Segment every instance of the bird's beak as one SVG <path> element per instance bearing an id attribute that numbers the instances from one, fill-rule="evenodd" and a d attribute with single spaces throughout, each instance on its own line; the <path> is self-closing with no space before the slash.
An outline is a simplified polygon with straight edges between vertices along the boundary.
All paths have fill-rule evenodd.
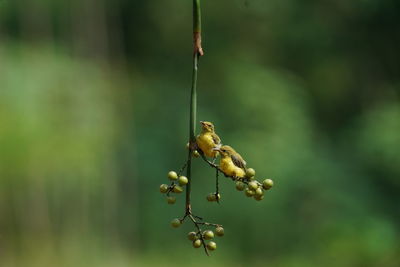
<path id="1" fill-rule="evenodd" d="M 211 149 L 214 151 L 220 151 L 220 147 L 216 147 Z"/>

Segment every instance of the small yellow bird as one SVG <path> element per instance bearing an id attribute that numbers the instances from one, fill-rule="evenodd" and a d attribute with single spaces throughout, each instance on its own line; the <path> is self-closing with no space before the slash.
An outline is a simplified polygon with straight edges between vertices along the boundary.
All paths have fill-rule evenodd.
<path id="1" fill-rule="evenodd" d="M 221 155 L 220 166 L 219 164 L 220 168 L 226 175 L 234 177 L 241 178 L 245 177 L 246 173 L 246 163 L 243 159 L 240 154 L 235 151 L 232 147 L 225 145 L 218 149 Z"/>
<path id="2" fill-rule="evenodd" d="M 215 133 L 214 126 L 211 122 L 200 121 L 200 122 L 202 126 L 202 130 L 200 134 L 196 137 L 196 141 L 199 148 L 203 151 L 206 156 L 210 157 L 215 158 L 219 155 L 218 150 L 221 146 L 221 141 L 218 135 Z"/>

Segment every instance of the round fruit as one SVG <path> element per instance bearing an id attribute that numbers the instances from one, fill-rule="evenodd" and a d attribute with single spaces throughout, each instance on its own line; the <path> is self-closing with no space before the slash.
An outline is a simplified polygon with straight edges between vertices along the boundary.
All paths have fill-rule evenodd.
<path id="1" fill-rule="evenodd" d="M 178 219 L 176 218 L 171 221 L 171 226 L 175 228 L 179 227 L 181 225 L 181 221 Z"/>
<path id="2" fill-rule="evenodd" d="M 245 191 L 246 196 L 251 197 L 255 195 L 255 191 L 251 190 L 250 190 L 248 187 Z"/>
<path id="3" fill-rule="evenodd" d="M 197 158 L 198 157 L 200 156 L 199 152 L 196 150 L 194 150 L 192 154 L 193 156 Z"/>
<path id="4" fill-rule="evenodd" d="M 214 234 L 211 230 L 207 230 L 203 232 L 203 237 L 205 240 L 209 240 L 213 238 L 214 238 Z"/>
<path id="5" fill-rule="evenodd" d="M 243 182 L 239 181 L 237 181 L 236 184 L 236 189 L 239 191 L 243 191 L 244 190 L 246 186 Z"/>
<path id="6" fill-rule="evenodd" d="M 168 174 L 168 178 L 171 180 L 177 180 L 178 178 L 178 176 L 176 172 L 174 171 L 170 171 Z"/>
<path id="7" fill-rule="evenodd" d="M 197 248 L 201 247 L 202 243 L 203 242 L 199 239 L 197 239 L 193 241 L 193 247 Z"/>
<path id="8" fill-rule="evenodd" d="M 249 177 L 254 177 L 255 175 L 255 170 L 252 168 L 248 168 L 246 171 L 246 177 L 251 178 Z"/>
<path id="9" fill-rule="evenodd" d="M 269 179 L 265 179 L 263 182 L 263 187 L 266 191 L 267 190 L 274 186 L 273 180 Z"/>
<path id="10" fill-rule="evenodd" d="M 260 188 L 258 188 L 255 190 L 255 194 L 256 196 L 260 196 L 264 195 L 264 193 L 262 189 L 263 188 L 258 187 Z"/>
<path id="11" fill-rule="evenodd" d="M 264 199 L 264 195 L 255 195 L 254 198 L 255 200 L 260 201 Z"/>
<path id="12" fill-rule="evenodd" d="M 168 185 L 164 184 L 161 184 L 160 187 L 160 192 L 162 193 L 166 193 L 168 190 Z"/>
<path id="13" fill-rule="evenodd" d="M 254 190 L 255 190 L 259 187 L 258 186 L 257 182 L 253 181 L 249 182 L 248 185 L 249 189 Z"/>
<path id="14" fill-rule="evenodd" d="M 177 185 L 176 184 L 173 188 L 173 192 L 176 193 L 182 193 L 183 192 L 183 188 Z"/>
<path id="15" fill-rule="evenodd" d="M 188 239 L 191 241 L 195 241 L 197 236 L 195 232 L 189 232 L 188 235 Z"/>
<path id="16" fill-rule="evenodd" d="M 219 226 L 219 228 L 218 226 L 215 230 L 215 233 L 216 235 L 221 237 L 222 236 L 224 235 L 224 228 L 223 228 Z"/>
<path id="17" fill-rule="evenodd" d="M 178 183 L 183 186 L 184 184 L 185 186 L 188 182 L 188 178 L 184 176 L 180 176 L 178 180 Z"/>
<path id="18" fill-rule="evenodd" d="M 207 195 L 207 200 L 210 202 L 216 201 L 217 199 L 215 194 L 211 193 Z"/>
<path id="19" fill-rule="evenodd" d="M 216 249 L 217 247 L 216 243 L 212 241 L 211 241 L 207 244 L 207 248 L 212 251 Z"/>
<path id="20" fill-rule="evenodd" d="M 170 204 L 174 204 L 176 202 L 176 198 L 172 196 L 168 196 L 167 199 L 167 203 Z"/>

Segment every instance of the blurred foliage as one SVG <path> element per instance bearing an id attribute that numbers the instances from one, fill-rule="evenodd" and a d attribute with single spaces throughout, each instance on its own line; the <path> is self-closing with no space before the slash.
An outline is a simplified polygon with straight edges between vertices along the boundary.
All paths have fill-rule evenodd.
<path id="1" fill-rule="evenodd" d="M 209 258 L 191 247 L 185 236 L 192 226 L 188 224 L 177 230 L 169 228 L 169 221 L 183 213 L 184 196 L 180 196 L 175 206 L 168 206 L 158 191 L 158 185 L 165 182 L 167 171 L 179 168 L 185 159 L 188 133 L 188 106 L 191 71 L 191 1 L 51 1 L 17 1 L 3 0 L 0 4 L 0 266 L 188 266 L 267 266 L 398 266 L 400 262 L 400 107 L 399 2 L 394 0 L 318 1 L 271 0 L 203 1 L 203 41 L 206 54 L 200 61 L 198 108 L 198 119 L 213 121 L 224 143 L 234 146 L 257 172 L 259 179 L 273 177 L 275 186 L 261 203 L 249 200 L 235 190 L 232 181 L 221 179 L 222 203 L 217 206 L 206 202 L 204 197 L 214 189 L 213 171 L 198 160 L 194 161 L 193 199 L 194 213 L 225 225 L 226 236 L 218 241 L 218 250 Z"/>

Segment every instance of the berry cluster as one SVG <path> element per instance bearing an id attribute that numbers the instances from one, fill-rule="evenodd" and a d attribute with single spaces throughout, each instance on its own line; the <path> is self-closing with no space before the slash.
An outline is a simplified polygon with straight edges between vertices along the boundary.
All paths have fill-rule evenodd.
<path id="1" fill-rule="evenodd" d="M 188 233 L 187 238 L 191 241 L 194 248 L 200 248 L 202 245 L 206 250 L 207 251 L 212 251 L 216 250 L 217 246 L 216 242 L 212 241 L 211 241 L 215 236 L 222 237 L 224 234 L 224 229 L 222 226 L 215 224 L 203 223 L 199 222 L 196 224 L 203 224 L 208 226 L 212 226 L 215 227 L 214 231 L 210 230 L 206 230 L 202 232 L 201 233 L 201 229 L 197 225 L 198 229 L 197 231 L 193 231 Z M 172 227 L 177 228 L 182 224 L 183 220 L 181 219 L 176 218 L 171 221 L 171 225 Z"/>
<path id="2" fill-rule="evenodd" d="M 183 186 L 185 186 L 188 182 L 188 178 L 184 176 L 178 176 L 178 174 L 174 171 L 170 171 L 168 174 L 168 178 L 172 181 L 170 185 L 165 184 L 161 184 L 160 187 L 160 191 L 161 193 L 165 193 L 167 197 L 167 203 L 170 204 L 174 204 L 176 201 L 176 197 L 169 195 L 173 193 L 179 194 L 183 192 Z"/>
<path id="3" fill-rule="evenodd" d="M 246 171 L 246 177 L 242 178 L 238 178 L 234 179 L 236 182 L 236 189 L 239 191 L 244 191 L 246 196 L 249 197 L 254 197 L 255 200 L 260 201 L 264 198 L 264 190 L 269 190 L 273 185 L 273 181 L 270 179 L 265 179 L 262 183 L 256 180 L 255 177 L 255 170 L 252 168 L 248 168 Z"/>
<path id="4" fill-rule="evenodd" d="M 255 170 L 252 168 L 244 168 L 245 172 L 244 177 L 229 176 L 221 170 L 220 166 L 207 160 L 202 151 L 194 148 L 189 148 L 189 144 L 187 147 L 191 152 L 188 160 L 178 172 L 172 171 L 168 172 L 168 178 L 171 182 L 171 185 L 163 184 L 160 185 L 160 192 L 166 195 L 168 204 L 174 204 L 176 201 L 176 197 L 171 194 L 181 194 L 189 183 L 189 179 L 181 174 L 188 166 L 192 157 L 200 157 L 207 163 L 216 170 L 216 191 L 207 195 L 206 199 L 210 202 L 219 202 L 221 196 L 219 192 L 218 179 L 219 173 L 223 174 L 234 181 L 238 191 L 244 191 L 247 197 L 251 197 L 260 202 L 264 197 L 265 191 L 273 187 L 274 182 L 270 179 L 266 179 L 261 182 L 255 179 Z M 192 213 L 190 202 L 186 201 L 186 211 L 182 219 L 176 218 L 171 221 L 171 226 L 177 228 L 181 226 L 187 218 L 191 220 L 195 226 L 196 230 L 188 233 L 188 239 L 191 241 L 194 248 L 204 247 L 206 254 L 209 255 L 209 251 L 214 251 L 217 247 L 217 243 L 211 240 L 216 236 L 224 236 L 224 230 L 223 225 L 206 222 L 201 218 Z M 204 231 L 200 228 L 207 227 Z M 191 190 L 188 186 L 187 190 Z"/>

